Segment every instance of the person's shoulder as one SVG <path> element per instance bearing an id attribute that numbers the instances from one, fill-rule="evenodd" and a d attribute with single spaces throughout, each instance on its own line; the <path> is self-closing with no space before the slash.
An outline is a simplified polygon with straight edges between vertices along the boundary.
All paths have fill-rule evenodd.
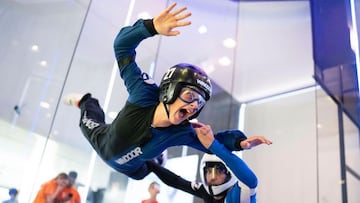
<path id="1" fill-rule="evenodd" d="M 75 187 L 71 187 L 73 188 L 71 189 L 74 194 L 78 197 L 80 198 L 80 195 L 78 191 Z"/>

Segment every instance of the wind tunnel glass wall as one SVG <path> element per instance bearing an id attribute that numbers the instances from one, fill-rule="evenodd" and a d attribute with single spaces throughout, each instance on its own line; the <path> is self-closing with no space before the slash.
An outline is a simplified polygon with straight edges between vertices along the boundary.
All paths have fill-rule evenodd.
<path id="1" fill-rule="evenodd" d="M 344 125 L 343 128 L 343 135 L 340 135 L 340 124 L 338 118 L 338 106 L 324 90 L 318 89 L 316 94 L 317 96 L 317 143 L 317 155 L 318 159 L 317 163 L 318 177 L 318 199 L 322 201 L 339 202 L 343 202 L 344 195 L 346 195 L 348 202 L 357 202 L 360 200 L 357 192 L 360 187 L 359 175 L 360 169 L 360 160 L 359 147 L 360 143 L 359 136 L 359 129 L 349 117 L 344 113 L 342 113 Z M 344 136 L 344 143 L 345 163 L 344 167 L 346 172 L 346 180 L 343 180 L 341 176 L 340 151 L 340 136 Z M 347 190 L 346 194 L 342 193 L 342 187 L 345 183 Z"/>
<path id="2" fill-rule="evenodd" d="M 0 53 L 1 103 L 2 108 L 0 110 L 1 124 L 1 170 L 0 175 L 1 182 L 0 186 L 6 188 L 15 187 L 20 191 L 19 202 L 31 202 L 35 193 L 40 188 L 40 184 L 56 176 L 59 172 L 72 170 L 85 171 L 87 163 L 89 147 L 74 147 L 81 145 L 73 138 L 78 136 L 78 131 L 66 131 L 70 128 L 66 125 L 56 125 L 58 119 L 67 120 L 72 120 L 69 114 L 65 114 L 60 118 L 57 113 L 61 111 L 59 107 L 64 84 L 73 58 L 86 13 L 89 5 L 89 1 L 77 1 L 38 3 L 30 1 L 10 1 L 6 0 L 0 2 L 0 28 L 2 32 Z M 84 173 L 78 178 L 83 182 Z"/>
<path id="3" fill-rule="evenodd" d="M 318 145 L 319 195 L 318 199 L 322 201 L 347 202 L 359 202 L 359 197 L 355 191 L 358 190 L 360 181 L 359 154 L 360 101 L 357 70 L 359 65 L 356 60 L 359 46 L 358 38 L 356 16 L 351 17 L 358 14 L 358 1 L 350 1 L 341 0 L 337 1 L 311 1 L 311 8 L 313 35 L 313 43 L 315 70 L 314 76 L 317 82 L 324 91 L 318 91 Z M 328 130 L 330 125 L 338 126 L 332 131 Z M 328 193 L 334 189 L 333 185 L 338 185 L 336 192 Z M 333 101 L 328 105 L 324 105 L 326 100 Z M 353 14 L 351 11 L 352 6 L 355 6 Z M 337 167 L 328 167 L 329 163 Z M 326 175 L 325 171 L 331 175 Z M 350 2 L 357 3 L 353 5 Z"/>
<path id="4" fill-rule="evenodd" d="M 121 27 L 132 24 L 139 18 L 152 18 L 173 1 L 162 0 L 150 3 L 146 0 L 118 1 L 83 0 L 63 1 L 0 1 L 0 28 L 2 32 L 0 54 L 1 103 L 0 116 L 0 158 L 0 188 L 17 187 L 20 191 L 19 202 L 31 202 L 42 183 L 54 177 L 60 172 L 78 171 L 77 185 L 84 202 L 90 203 L 101 202 L 125 202 L 128 198 L 128 178 L 112 169 L 96 156 L 90 145 L 84 138 L 79 128 L 79 110 L 63 103 L 63 98 L 66 94 L 76 92 L 80 93 L 91 92 L 104 108 L 107 122 L 112 121 L 126 101 L 127 93 L 118 72 L 113 51 L 113 40 Z M 305 150 L 303 145 L 296 145 L 315 139 L 315 97 L 312 93 L 259 103 L 254 101 L 281 93 L 314 86 L 311 47 L 311 33 L 308 1 L 240 2 L 227 0 L 189 1 L 180 0 L 178 6 L 186 5 L 191 13 L 192 26 L 179 28 L 181 35 L 174 37 L 155 37 L 145 40 L 137 49 L 137 64 L 158 82 L 167 69 L 177 63 L 184 62 L 196 64 L 204 68 L 214 82 L 213 100 L 207 104 L 198 121 L 210 123 L 215 130 L 238 127 L 240 104 L 249 104 L 246 120 L 245 131 L 248 135 L 264 135 L 277 143 L 270 147 L 263 147 L 249 151 L 247 161 L 261 181 L 258 199 L 282 200 L 285 185 L 301 186 L 292 189 L 291 198 L 301 201 L 302 196 L 311 201 L 316 198 L 314 165 L 304 171 L 300 166 L 304 163 L 315 164 L 314 144 Z M 169 148 L 169 159 L 178 158 L 184 155 L 201 155 L 198 151 L 181 147 Z M 303 195 L 296 192 L 305 188 L 305 180 L 311 180 L 312 186 L 306 186 L 312 195 Z M 136 201 L 147 197 L 147 191 L 136 192 Z M 165 202 L 169 192 L 162 183 L 163 194 L 161 202 Z M 292 165 L 293 157 L 300 157 L 297 163 Z M 197 166 L 190 165 L 193 171 L 197 172 Z M 192 196 L 194 202 L 203 202 Z M 282 170 L 289 178 L 282 176 Z M 306 174 L 310 170 L 310 177 Z"/>
<path id="5" fill-rule="evenodd" d="M 29 1 L 0 1 L 0 26 L 2 31 L 0 55 L 1 89 L 1 152 L 1 187 L 6 188 L 15 187 L 19 189 L 19 202 L 31 202 L 39 189 L 41 184 L 55 177 L 58 173 L 73 170 L 78 171 L 77 186 L 85 202 L 87 198 L 87 188 L 94 192 L 89 195 L 89 200 L 98 199 L 103 188 L 107 187 L 111 169 L 93 155 L 92 148 L 83 137 L 78 127 L 79 119 L 79 110 L 63 104 L 63 95 L 73 92 L 83 93 L 90 90 L 103 101 L 113 69 L 114 61 L 114 56 L 112 48 L 113 39 L 119 28 L 125 24 L 129 2 L 111 2 L 105 5 L 98 1 L 61 1 L 40 3 Z"/>

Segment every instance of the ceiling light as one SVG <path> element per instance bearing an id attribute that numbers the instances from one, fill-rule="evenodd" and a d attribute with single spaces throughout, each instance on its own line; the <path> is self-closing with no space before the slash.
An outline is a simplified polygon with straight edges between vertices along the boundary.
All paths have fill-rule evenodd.
<path id="1" fill-rule="evenodd" d="M 39 49 L 38 45 L 33 45 L 31 48 L 31 49 L 33 52 L 37 52 Z"/>
<path id="2" fill-rule="evenodd" d="M 236 41 L 235 40 L 231 38 L 228 38 L 223 41 L 223 46 L 227 48 L 234 48 L 236 45 Z"/>
<path id="3" fill-rule="evenodd" d="M 42 102 L 44 101 L 40 102 L 40 106 L 43 108 L 48 109 L 50 108 L 50 104 L 46 102 Z"/>
<path id="4" fill-rule="evenodd" d="M 200 34 L 204 34 L 207 33 L 207 27 L 205 25 L 201 25 L 198 29 L 198 31 Z"/>
<path id="5" fill-rule="evenodd" d="M 47 61 L 44 60 L 40 62 L 40 65 L 45 67 L 46 65 L 47 67 Z"/>
<path id="6" fill-rule="evenodd" d="M 223 66 L 229 66 L 231 63 L 231 61 L 229 57 L 223 56 L 225 57 L 221 57 L 219 60 L 219 64 Z"/>

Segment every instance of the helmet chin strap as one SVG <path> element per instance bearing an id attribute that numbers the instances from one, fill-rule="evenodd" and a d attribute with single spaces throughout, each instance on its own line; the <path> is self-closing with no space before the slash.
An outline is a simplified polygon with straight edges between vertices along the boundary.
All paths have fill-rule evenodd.
<path id="1" fill-rule="evenodd" d="M 169 112 L 168 105 L 163 102 L 162 102 L 164 106 L 168 119 L 169 119 Z"/>
<path id="2" fill-rule="evenodd" d="M 209 192 L 211 196 L 214 196 L 213 191 L 211 186 L 209 184 L 208 189 L 209 187 Z"/>

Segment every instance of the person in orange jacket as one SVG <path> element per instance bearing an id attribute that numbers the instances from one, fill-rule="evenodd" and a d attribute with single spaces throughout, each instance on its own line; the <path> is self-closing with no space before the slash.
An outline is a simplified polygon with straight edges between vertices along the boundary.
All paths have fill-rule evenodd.
<path id="1" fill-rule="evenodd" d="M 77 172 L 73 171 L 70 171 L 68 174 L 68 178 L 69 180 L 67 185 L 61 193 L 62 197 L 59 197 L 59 199 L 61 199 L 63 203 L 81 203 L 81 199 L 79 194 L 77 190 L 74 185 L 76 181 L 77 176 Z"/>
<path id="2" fill-rule="evenodd" d="M 69 183 L 69 179 L 67 174 L 65 173 L 59 173 L 56 177 L 47 182 L 43 184 L 42 185 L 35 198 L 33 202 L 34 203 L 55 203 L 62 202 L 62 197 L 66 194 L 64 193 L 63 193 L 65 188 Z"/>

